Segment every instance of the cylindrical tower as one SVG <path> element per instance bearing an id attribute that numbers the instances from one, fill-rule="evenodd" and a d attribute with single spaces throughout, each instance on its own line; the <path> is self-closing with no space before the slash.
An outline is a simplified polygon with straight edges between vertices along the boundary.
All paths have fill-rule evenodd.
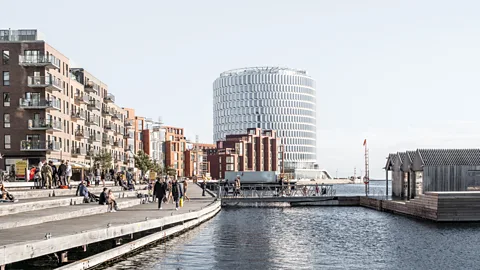
<path id="1" fill-rule="evenodd" d="M 247 128 L 258 127 L 258 128 L 276 130 L 285 148 L 285 168 L 312 168 L 316 160 L 316 98 L 315 81 L 307 75 L 307 71 L 276 67 L 254 67 L 231 70 L 221 73 L 220 77 L 216 79 L 213 85 L 213 120 L 214 128 L 213 132 L 215 141 L 224 140 L 226 135 L 246 133 Z"/>

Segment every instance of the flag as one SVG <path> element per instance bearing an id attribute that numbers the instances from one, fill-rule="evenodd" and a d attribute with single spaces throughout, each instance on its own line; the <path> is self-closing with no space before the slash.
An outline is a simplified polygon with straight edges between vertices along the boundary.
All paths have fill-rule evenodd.
<path id="1" fill-rule="evenodd" d="M 363 146 L 365 146 L 367 142 L 366 138 L 363 143 Z"/>

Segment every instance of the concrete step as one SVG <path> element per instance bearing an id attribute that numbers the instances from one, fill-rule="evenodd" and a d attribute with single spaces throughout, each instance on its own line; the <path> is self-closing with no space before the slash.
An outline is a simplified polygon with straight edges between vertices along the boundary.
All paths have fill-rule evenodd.
<path id="1" fill-rule="evenodd" d="M 74 196 L 75 194 L 72 195 L 49 197 L 35 198 L 31 199 L 21 200 L 15 203 L 0 203 L 0 216 L 5 216 L 19 213 L 59 207 L 72 205 L 83 204 L 83 197 L 78 196 Z M 132 197 L 136 197 L 137 191 L 114 191 L 115 198 Z M 138 192 L 145 193 L 145 191 L 138 191 Z M 99 195 L 100 192 L 93 194 Z"/>
<path id="2" fill-rule="evenodd" d="M 81 204 L 54 208 L 31 211 L 27 212 L 19 213 L 2 218 L 2 222 L 0 222 L 0 230 L 20 227 L 40 224 L 43 223 L 68 219 L 107 213 L 107 205 L 100 205 L 97 203 L 84 203 L 86 204 Z M 129 197 L 131 198 L 125 198 L 117 199 L 117 204 L 120 209 L 131 207 L 141 203 L 141 199 Z"/>

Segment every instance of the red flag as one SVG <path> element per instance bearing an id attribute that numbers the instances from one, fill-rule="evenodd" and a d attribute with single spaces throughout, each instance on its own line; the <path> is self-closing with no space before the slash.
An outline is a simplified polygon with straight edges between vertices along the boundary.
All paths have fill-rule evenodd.
<path id="1" fill-rule="evenodd" d="M 365 146 L 367 142 L 366 138 L 363 143 L 363 146 Z"/>

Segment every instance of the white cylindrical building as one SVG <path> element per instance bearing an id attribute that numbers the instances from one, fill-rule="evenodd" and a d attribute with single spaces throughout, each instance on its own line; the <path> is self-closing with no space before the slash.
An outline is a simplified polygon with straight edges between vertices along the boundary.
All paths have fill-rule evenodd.
<path id="1" fill-rule="evenodd" d="M 221 73 L 220 77 L 216 79 L 213 85 L 213 120 L 214 128 L 213 132 L 215 141 L 224 140 L 226 135 L 246 133 L 247 128 L 258 127 L 258 128 L 276 130 L 285 148 L 285 168 L 312 168 L 316 161 L 316 98 L 315 81 L 307 75 L 307 71 L 277 67 L 254 67 L 231 70 Z"/>

